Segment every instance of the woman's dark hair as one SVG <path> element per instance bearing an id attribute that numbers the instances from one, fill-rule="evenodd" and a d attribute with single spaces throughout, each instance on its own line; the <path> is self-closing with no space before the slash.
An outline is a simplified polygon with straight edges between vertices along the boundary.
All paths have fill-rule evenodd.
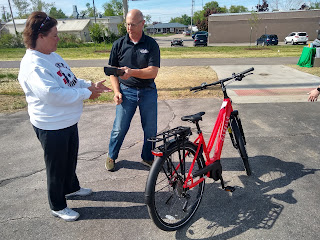
<path id="1" fill-rule="evenodd" d="M 25 30 L 24 28 L 23 35 L 24 43 L 27 48 L 32 48 L 33 50 L 36 46 L 36 41 L 40 33 L 44 35 L 45 36 L 47 36 L 51 29 L 57 25 L 57 21 L 55 18 L 49 17 L 46 13 L 38 11 L 39 12 L 34 12 L 29 16 L 27 20 Z"/>

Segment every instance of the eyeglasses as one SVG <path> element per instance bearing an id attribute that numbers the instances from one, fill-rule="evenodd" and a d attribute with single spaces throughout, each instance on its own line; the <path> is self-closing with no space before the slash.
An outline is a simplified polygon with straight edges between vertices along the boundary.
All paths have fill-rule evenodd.
<path id="1" fill-rule="evenodd" d="M 38 30 L 39 32 L 43 26 L 44 26 L 46 22 L 51 20 L 52 19 L 48 16 L 47 16 L 40 26 Z"/>
<path id="2" fill-rule="evenodd" d="M 127 27 L 131 27 L 134 28 L 138 26 L 143 20 L 139 21 L 139 22 L 135 24 L 131 23 L 125 23 L 126 28 Z"/>

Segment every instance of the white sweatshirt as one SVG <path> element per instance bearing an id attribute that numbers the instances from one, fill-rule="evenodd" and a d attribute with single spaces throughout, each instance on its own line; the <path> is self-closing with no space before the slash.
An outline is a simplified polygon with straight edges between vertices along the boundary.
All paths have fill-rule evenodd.
<path id="1" fill-rule="evenodd" d="M 76 124 L 79 120 L 83 110 L 83 100 L 88 99 L 92 92 L 87 88 L 91 86 L 91 82 L 76 78 L 68 65 L 59 55 L 54 52 L 48 55 L 35 50 L 27 49 L 26 53 L 20 63 L 20 69 L 18 77 L 19 82 L 25 94 L 28 105 L 28 111 L 31 123 L 37 128 L 45 130 L 56 130 L 65 128 Z"/>

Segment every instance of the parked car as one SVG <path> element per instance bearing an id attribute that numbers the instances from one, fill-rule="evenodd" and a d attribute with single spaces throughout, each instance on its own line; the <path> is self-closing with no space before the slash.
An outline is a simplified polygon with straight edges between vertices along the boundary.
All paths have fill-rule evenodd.
<path id="1" fill-rule="evenodd" d="M 205 34 L 208 38 L 208 32 L 204 31 L 199 31 L 197 32 L 192 35 L 193 40 L 195 36 L 195 35 L 200 34 Z"/>
<path id="2" fill-rule="evenodd" d="M 208 38 L 206 34 L 196 34 L 194 38 L 194 42 L 193 45 L 196 46 L 200 45 L 207 46 L 207 40 Z"/>
<path id="3" fill-rule="evenodd" d="M 183 46 L 183 40 L 180 38 L 174 38 L 171 42 L 171 46 L 173 46 L 178 45 Z"/>
<path id="4" fill-rule="evenodd" d="M 265 34 L 263 35 L 259 38 L 256 40 L 256 45 L 260 45 L 259 44 L 263 46 L 265 45 L 269 46 L 267 45 L 278 45 L 278 38 L 276 34 Z"/>
<path id="5" fill-rule="evenodd" d="M 188 31 L 183 31 L 183 35 L 188 36 L 190 36 L 191 32 L 190 34 L 190 31 L 186 30 Z"/>
<path id="6" fill-rule="evenodd" d="M 305 32 L 294 32 L 290 33 L 286 38 L 285 36 L 284 42 L 285 44 L 290 43 L 293 45 L 296 44 L 300 43 L 307 44 L 308 38 L 308 34 Z"/>

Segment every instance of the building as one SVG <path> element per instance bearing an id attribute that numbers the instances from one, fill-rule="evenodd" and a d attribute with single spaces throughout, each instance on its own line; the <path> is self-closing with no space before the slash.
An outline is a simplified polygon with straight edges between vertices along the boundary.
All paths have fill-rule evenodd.
<path id="1" fill-rule="evenodd" d="M 254 43 L 262 34 L 277 34 L 280 42 L 291 32 L 301 31 L 302 32 L 307 32 L 309 36 L 309 40 L 313 40 L 316 39 L 320 21 L 320 10 L 296 10 L 298 11 L 278 12 L 266 12 L 244 13 L 222 14 L 213 14 L 209 16 L 208 21 L 209 43 L 239 43 L 250 42 Z"/>
<path id="2" fill-rule="evenodd" d="M 25 26 L 27 19 L 15 19 L 14 21 L 16 29 L 16 30 L 18 33 L 22 33 L 25 27 Z M 3 30 L 4 30 L 10 33 L 11 34 L 16 34 L 14 26 L 13 21 L 11 21 L 6 23 Z"/>
<path id="3" fill-rule="evenodd" d="M 90 34 L 89 33 L 90 19 L 72 19 L 68 20 L 58 20 L 58 26 L 57 24 L 58 33 L 62 33 L 75 35 L 78 38 L 85 42 L 90 42 L 91 40 Z"/>
<path id="4" fill-rule="evenodd" d="M 72 34 L 76 36 L 80 39 L 85 42 L 90 42 L 91 38 L 89 32 L 89 26 L 96 22 L 96 23 L 101 24 L 107 28 L 113 33 L 118 34 L 118 24 L 122 22 L 122 16 L 108 16 L 110 17 L 95 18 L 97 19 L 92 18 L 88 19 L 57 19 L 58 23 L 57 28 L 59 33 L 63 33 Z M 15 24 L 17 32 L 22 33 L 25 27 L 27 19 L 15 19 Z M 4 30 L 7 30 L 10 34 L 15 34 L 14 23 L 11 21 L 4 26 Z"/>
<path id="5" fill-rule="evenodd" d="M 188 26 L 184 25 L 180 23 L 160 23 L 156 24 L 146 27 L 147 34 L 160 33 L 181 33 L 188 30 Z"/>

